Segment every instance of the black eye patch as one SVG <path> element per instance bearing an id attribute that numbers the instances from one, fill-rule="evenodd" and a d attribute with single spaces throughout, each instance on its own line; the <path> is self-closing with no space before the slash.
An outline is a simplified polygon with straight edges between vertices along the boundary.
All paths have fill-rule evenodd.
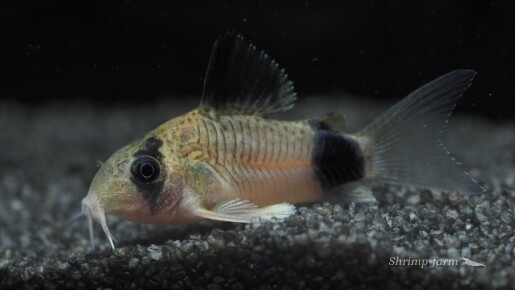
<path id="1" fill-rule="evenodd" d="M 158 160 L 161 160 L 162 156 L 163 155 L 159 152 L 159 148 L 163 145 L 163 141 L 159 139 L 154 137 L 149 137 L 145 142 L 145 148 L 136 152 L 133 157 L 145 156 L 149 156 L 153 157 Z"/>
<path id="2" fill-rule="evenodd" d="M 163 141 L 155 137 L 147 138 L 144 143 L 145 147 L 133 154 L 134 160 L 131 166 L 131 179 L 144 199 L 148 201 L 149 208 L 152 213 L 159 209 L 158 199 L 164 187 L 164 177 L 167 175 L 166 168 L 162 166 L 161 162 L 163 162 L 163 156 L 159 150 L 163 143 Z"/>

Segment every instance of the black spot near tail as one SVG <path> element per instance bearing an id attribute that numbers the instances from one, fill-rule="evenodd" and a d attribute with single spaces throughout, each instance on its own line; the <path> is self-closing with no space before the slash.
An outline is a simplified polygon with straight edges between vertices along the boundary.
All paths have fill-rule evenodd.
<path id="1" fill-rule="evenodd" d="M 328 126 L 324 124 L 312 124 L 315 131 L 315 146 L 313 156 L 313 162 L 314 170 L 322 184 L 323 190 L 329 190 L 342 184 L 358 180 L 364 177 L 365 171 L 365 161 L 358 143 L 353 139 L 332 131 L 328 130 Z"/>

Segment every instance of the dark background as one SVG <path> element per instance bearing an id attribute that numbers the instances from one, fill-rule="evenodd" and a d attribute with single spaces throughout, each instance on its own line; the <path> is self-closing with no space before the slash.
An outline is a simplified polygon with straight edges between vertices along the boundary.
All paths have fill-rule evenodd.
<path id="1" fill-rule="evenodd" d="M 131 103 L 139 104 L 172 95 L 200 95 L 205 70 L 213 43 L 217 36 L 231 29 L 239 32 L 274 58 L 289 74 L 300 96 L 322 93 L 336 96 L 344 92 L 384 99 L 399 99 L 421 84 L 455 68 L 471 68 L 480 72 L 459 109 L 497 119 L 515 119 L 514 106 L 511 96 L 515 90 L 515 8 L 511 1 L 354 1 L 336 2 L 308 1 L 285 2 L 271 1 L 196 1 L 75 1 L 24 1 L 0 4 L 3 34 L 0 46 L 1 96 L 37 105 L 50 100 L 62 102 L 79 99 L 110 106 Z"/>

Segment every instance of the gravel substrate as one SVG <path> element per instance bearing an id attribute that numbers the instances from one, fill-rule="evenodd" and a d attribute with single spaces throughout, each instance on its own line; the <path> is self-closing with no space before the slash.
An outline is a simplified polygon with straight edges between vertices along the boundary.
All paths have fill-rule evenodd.
<path id="1" fill-rule="evenodd" d="M 119 241 L 116 251 L 111 249 L 99 226 L 95 226 L 97 249 L 91 250 L 85 218 L 68 224 L 66 220 L 80 209 L 80 201 L 85 195 L 96 169 L 96 160 L 104 160 L 116 149 L 170 118 L 194 107 L 198 99 L 192 97 L 136 106 L 132 105 L 105 106 L 85 103 L 49 104 L 29 107 L 11 102 L 0 102 L 0 152 L 0 288 L 139 288 L 258 289 L 288 289 L 305 288 L 318 289 L 383 287 L 388 289 L 407 288 L 417 289 L 428 288 L 515 288 L 515 124 L 495 123 L 469 116 L 458 116 L 452 119 L 446 135 L 446 143 L 454 154 L 487 189 L 486 195 L 474 197 L 394 186 L 378 186 L 373 190 L 380 201 L 379 205 L 344 204 L 341 198 L 300 206 L 296 215 L 282 223 L 257 223 L 246 225 L 204 221 L 197 224 L 174 226 L 143 225 L 110 218 L 111 231 Z M 343 96 L 341 100 L 320 98 L 305 98 L 287 118 L 314 116 L 324 112 L 339 110 L 348 112 L 348 122 L 357 129 L 387 107 Z M 466 267 L 461 259 L 458 265 L 396 266 L 388 265 L 392 257 L 429 259 L 458 259 L 462 257 L 481 263 L 487 267 Z"/>

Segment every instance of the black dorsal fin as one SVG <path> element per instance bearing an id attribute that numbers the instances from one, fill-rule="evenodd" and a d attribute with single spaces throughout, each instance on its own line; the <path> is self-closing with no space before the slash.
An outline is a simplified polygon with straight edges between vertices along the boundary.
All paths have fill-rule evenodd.
<path id="1" fill-rule="evenodd" d="M 287 76 L 281 68 L 263 52 L 258 52 L 253 45 L 245 43 L 242 37 L 230 32 L 216 39 L 206 74 L 200 107 L 214 109 L 220 112 L 230 114 L 246 114 L 267 115 L 284 111 L 293 107 L 296 97 L 292 82 L 287 80 Z"/>

